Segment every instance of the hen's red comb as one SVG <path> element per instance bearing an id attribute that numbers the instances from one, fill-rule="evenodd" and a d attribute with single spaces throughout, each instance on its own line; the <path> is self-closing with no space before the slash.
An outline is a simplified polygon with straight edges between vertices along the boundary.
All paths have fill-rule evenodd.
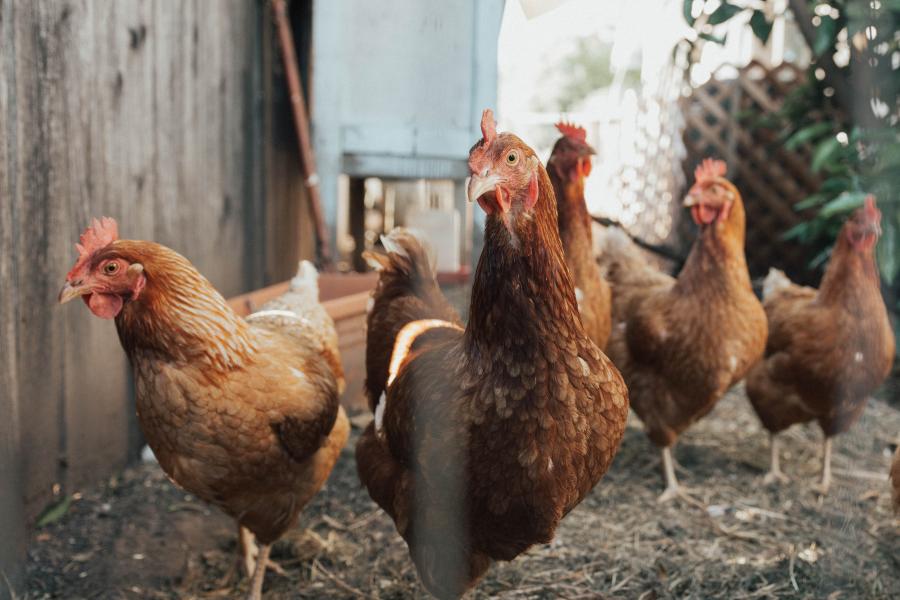
<path id="1" fill-rule="evenodd" d="M 866 218 L 873 221 L 880 220 L 881 214 L 876 205 L 876 200 L 874 195 L 868 194 L 865 199 L 863 209 Z"/>
<path id="2" fill-rule="evenodd" d="M 99 220 L 93 219 L 91 225 L 80 235 L 80 243 L 74 244 L 79 256 L 74 266 L 67 276 L 69 278 L 85 265 L 93 253 L 105 247 L 114 241 L 118 239 L 117 223 L 114 218 L 107 217 L 103 217 Z"/>
<path id="3" fill-rule="evenodd" d="M 727 172 L 727 166 L 725 162 L 721 160 L 706 158 L 696 167 L 694 174 L 696 184 L 702 184 L 718 178 L 724 177 Z"/>
<path id="4" fill-rule="evenodd" d="M 497 133 L 496 128 L 496 123 L 491 109 L 484 109 L 481 121 L 481 128 L 483 139 L 487 145 L 491 144 L 496 137 Z"/>
<path id="5" fill-rule="evenodd" d="M 584 143 L 586 142 L 586 131 L 583 127 L 577 126 L 571 123 L 561 121 L 556 124 L 556 127 L 561 134 L 574 141 Z"/>

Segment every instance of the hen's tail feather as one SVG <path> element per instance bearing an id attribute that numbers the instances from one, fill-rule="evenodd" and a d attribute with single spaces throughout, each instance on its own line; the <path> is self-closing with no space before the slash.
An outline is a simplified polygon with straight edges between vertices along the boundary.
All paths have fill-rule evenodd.
<path id="1" fill-rule="evenodd" d="M 299 264 L 297 273 L 290 281 L 290 291 L 300 295 L 300 301 L 308 305 L 317 304 L 319 299 L 318 272 L 315 266 L 310 261 L 302 260 Z"/>
<path id="2" fill-rule="evenodd" d="M 781 290 L 788 288 L 793 284 L 783 271 L 771 267 L 763 282 L 763 299 L 766 300 L 770 298 L 776 293 Z"/>
<path id="3" fill-rule="evenodd" d="M 365 386 L 371 410 L 375 410 L 380 397 L 387 388 L 390 364 L 397 336 L 406 325 L 414 321 L 436 319 L 448 322 L 453 328 L 460 324 L 459 316 L 446 299 L 437 283 L 427 245 L 411 231 L 403 228 L 397 228 L 382 238 L 386 253 L 366 252 L 363 257 L 379 272 L 379 281 L 373 294 L 372 307 L 368 317 L 366 353 L 366 382 Z"/>
<path id="4" fill-rule="evenodd" d="M 302 260 L 299 264 L 297 274 L 290 280 L 290 289 L 296 291 L 306 289 L 313 290 L 318 294 L 318 272 L 313 263 L 307 260 Z"/>
<path id="5" fill-rule="evenodd" d="M 387 271 L 400 273 L 426 281 L 434 278 L 434 253 L 429 244 L 419 237 L 414 231 L 400 227 L 396 227 L 388 234 L 380 237 L 387 254 L 365 251 L 363 255 L 368 264 L 378 272 Z"/>
<path id="6" fill-rule="evenodd" d="M 657 273 L 658 271 L 654 266 L 650 265 L 640 249 L 622 229 L 615 227 L 609 227 L 596 237 L 597 242 L 595 244 L 598 255 L 598 263 L 604 276 L 611 284 L 626 283 L 631 279 L 637 278 L 643 280 L 649 272 Z"/>

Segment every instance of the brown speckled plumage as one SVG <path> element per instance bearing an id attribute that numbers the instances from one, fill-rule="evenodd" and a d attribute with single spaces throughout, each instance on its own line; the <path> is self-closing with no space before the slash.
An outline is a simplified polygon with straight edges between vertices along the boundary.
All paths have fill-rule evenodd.
<path id="1" fill-rule="evenodd" d="M 794 424 L 817 420 L 827 438 L 844 432 L 858 419 L 864 409 L 868 396 L 878 388 L 890 372 L 895 350 L 894 337 L 881 293 L 873 247 L 863 252 L 853 248 L 848 238 L 848 231 L 855 226 L 851 218 L 840 234 L 819 290 L 795 285 L 785 279 L 767 294 L 765 305 L 770 331 L 764 359 L 754 366 L 747 378 L 747 393 L 763 424 L 769 431 L 776 433 Z"/>
<path id="2" fill-rule="evenodd" d="M 558 235 L 555 202 L 548 175 L 535 159 L 540 193 L 532 213 L 518 212 L 520 202 L 514 195 L 510 213 L 489 215 L 484 248 L 474 280 L 469 323 L 464 331 L 450 328 L 433 329 L 404 362 L 398 376 L 387 391 L 382 432 L 370 425 L 357 445 L 358 471 L 374 500 L 391 515 L 407 543 L 424 585 L 439 598 L 456 597 L 475 584 L 494 560 L 511 560 L 534 544 L 550 542 L 560 519 L 579 503 L 608 469 L 622 436 L 628 407 L 627 391 L 617 370 L 583 331 Z M 530 159 L 535 154 L 515 136 L 503 133 L 493 142 L 495 154 L 514 146 Z M 376 311 L 389 309 L 376 297 Z"/>
<path id="3" fill-rule="evenodd" d="M 575 287 L 581 290 L 583 297 L 578 304 L 585 332 L 601 349 L 605 349 L 611 330 L 611 291 L 609 285 L 602 276 L 593 255 L 592 221 L 587 209 L 584 193 L 584 175 L 572 164 L 580 158 L 577 143 L 564 136 L 556 142 L 548 163 L 547 171 L 557 199 L 559 232 L 567 264 Z"/>
<path id="4" fill-rule="evenodd" d="M 702 226 L 684 267 L 676 279 L 660 273 L 643 260 L 637 247 L 618 231 L 607 232 L 601 257 L 613 290 L 613 331 L 606 351 L 622 372 L 629 389 L 632 407 L 644 423 L 650 440 L 659 447 L 671 447 L 679 434 L 710 411 L 729 387 L 741 380 L 764 350 L 767 330 L 764 310 L 752 290 L 744 254 L 745 216 L 740 196 L 731 185 L 735 198 L 727 218 Z"/>
<path id="5" fill-rule="evenodd" d="M 274 541 L 296 522 L 299 512 L 326 480 L 349 434 L 348 422 L 338 402 L 339 373 L 331 367 L 337 359 L 333 324 L 318 304 L 308 304 L 304 293 L 291 300 L 291 294 L 264 308 L 293 314 L 259 312 L 245 320 L 234 314 L 211 284 L 183 257 L 168 248 L 151 242 L 120 240 L 107 245 L 94 259 L 97 263 L 114 258 L 141 264 L 147 282 L 138 299 L 126 301 L 116 320 L 117 331 L 134 369 L 137 412 L 141 427 L 162 468 L 175 483 L 232 516 L 266 545 Z"/>

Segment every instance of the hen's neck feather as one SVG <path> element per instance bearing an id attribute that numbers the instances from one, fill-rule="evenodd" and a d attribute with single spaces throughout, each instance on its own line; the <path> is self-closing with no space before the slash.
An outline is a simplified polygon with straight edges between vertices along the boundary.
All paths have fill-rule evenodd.
<path id="1" fill-rule="evenodd" d="M 846 236 L 846 232 L 842 230 L 835 245 L 831 259 L 824 275 L 819 289 L 818 298 L 823 304 L 841 304 L 854 311 L 865 314 L 873 304 L 882 304 L 880 293 L 880 281 L 873 250 L 859 251 L 853 248 Z"/>
<path id="2" fill-rule="evenodd" d="M 557 200 L 558 218 L 558 226 L 561 240 L 568 254 L 574 261 L 569 266 L 588 265 L 593 268 L 591 220 L 584 197 L 584 181 L 571 181 L 563 179 L 552 169 L 548 173 Z"/>
<path id="3" fill-rule="evenodd" d="M 739 194 L 734 189 L 735 197 L 727 219 L 721 223 L 717 222 L 702 227 L 693 245 L 690 253 L 677 279 L 676 290 L 685 294 L 691 294 L 700 289 L 706 291 L 719 289 L 724 293 L 737 288 L 752 290 L 746 260 L 744 247 L 745 239 L 745 211 Z"/>
<path id="4" fill-rule="evenodd" d="M 132 262 L 141 262 L 148 282 L 137 300 L 127 302 L 116 320 L 117 327 L 122 345 L 131 357 L 137 351 L 150 352 L 165 360 L 176 362 L 200 361 L 215 369 L 226 370 L 241 366 L 248 360 L 254 345 L 249 326 L 244 320 L 237 316 L 208 280 L 183 256 L 156 243 L 123 241 L 121 251 Z"/>
<path id="5" fill-rule="evenodd" d="M 582 329 L 573 287 L 565 261 L 558 232 L 556 202 L 551 183 L 543 167 L 539 167 L 539 196 L 531 219 L 522 219 L 517 229 L 518 247 L 510 242 L 510 235 L 498 216 L 489 217 L 485 230 L 485 247 L 479 260 L 473 285 L 469 320 L 465 335 L 466 350 L 478 359 L 491 360 L 492 348 L 508 343 L 509 337 L 524 341 L 524 345 L 536 349 L 543 345 L 548 331 L 553 331 L 555 323 L 570 329 Z"/>

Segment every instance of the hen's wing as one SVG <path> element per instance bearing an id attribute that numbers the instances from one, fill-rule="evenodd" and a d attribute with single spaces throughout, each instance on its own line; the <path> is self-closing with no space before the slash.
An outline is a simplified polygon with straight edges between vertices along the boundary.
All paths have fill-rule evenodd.
<path id="1" fill-rule="evenodd" d="M 817 293 L 815 289 L 794 284 L 779 271 L 772 269 L 764 282 L 764 303 L 769 329 L 765 355 L 748 373 L 746 384 L 749 398 L 764 425 L 771 431 L 779 431 L 795 423 L 806 421 L 814 417 L 814 408 L 806 405 L 796 386 L 816 377 L 815 373 L 823 364 L 827 364 L 829 317 L 827 310 L 814 302 Z"/>
<path id="2" fill-rule="evenodd" d="M 602 274 L 612 289 L 612 318 L 614 323 L 628 320 L 638 304 L 648 295 L 665 292 L 674 285 L 675 279 L 648 263 L 642 252 L 620 228 L 610 227 L 602 231 L 598 237 L 599 262 Z"/>
<path id="3" fill-rule="evenodd" d="M 179 364 L 147 360 L 135 364 L 137 408 L 145 433 L 164 470 L 185 489 L 220 507 L 259 534 L 271 539 L 280 535 L 315 491 L 321 486 L 346 438 L 346 428 L 333 438 L 339 413 L 336 383 L 328 365 L 317 353 L 300 348 L 289 336 L 254 328 L 254 354 L 243 368 L 212 374 L 200 364 Z M 335 446 L 328 460 L 320 460 L 319 451 L 327 445 Z"/>
<path id="4" fill-rule="evenodd" d="M 462 358 L 461 343 L 462 331 L 454 327 L 437 327 L 420 334 L 387 390 L 382 417 L 369 426 L 357 445 L 357 464 L 360 478 L 372 497 L 395 521 L 398 531 L 407 542 L 418 571 L 429 590 L 441 597 L 458 597 L 465 589 L 467 583 L 480 576 L 490 563 L 486 556 L 472 552 L 465 520 L 466 476 L 466 430 L 460 419 L 459 403 L 464 394 L 463 383 L 457 375 Z"/>
<path id="5" fill-rule="evenodd" d="M 255 325 L 274 330 L 294 338 L 302 346 L 313 349 L 325 359 L 337 379 L 340 394 L 345 386 L 343 369 L 340 359 L 336 329 L 333 321 L 319 301 L 318 273 L 312 263 L 304 260 L 300 262 L 297 275 L 291 280 L 289 290 L 280 296 L 266 303 L 256 312 L 249 316 L 247 320 Z"/>
<path id="6" fill-rule="evenodd" d="M 398 228 L 382 239 L 388 254 L 365 253 L 366 259 L 379 273 L 379 281 L 373 295 L 372 304 L 367 323 L 366 366 L 366 388 L 370 409 L 374 410 L 386 386 L 390 359 L 397 334 L 409 322 L 424 319 L 438 319 L 459 325 L 460 318 L 441 291 L 436 281 L 426 247 L 409 231 Z"/>

